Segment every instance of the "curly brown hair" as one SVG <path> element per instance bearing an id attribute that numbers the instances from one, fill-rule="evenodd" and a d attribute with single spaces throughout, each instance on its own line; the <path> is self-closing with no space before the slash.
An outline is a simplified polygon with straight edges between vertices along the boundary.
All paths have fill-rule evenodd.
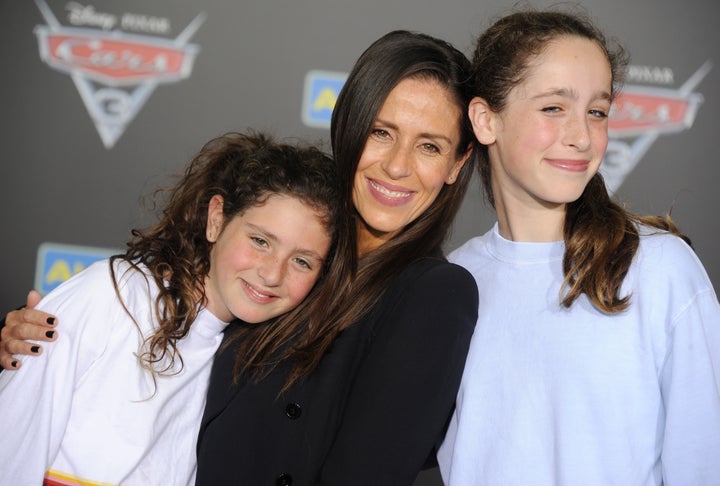
<path id="1" fill-rule="evenodd" d="M 266 134 L 232 132 L 216 138 L 207 143 L 193 159 L 176 185 L 171 188 L 156 191 L 155 196 L 168 194 L 159 222 L 146 230 L 134 229 L 125 253 L 111 258 L 110 267 L 113 272 L 113 262 L 118 259 L 125 260 L 135 269 L 139 263 L 146 266 L 159 290 L 154 309 L 157 320 L 157 330 L 145 339 L 138 354 L 142 366 L 154 373 L 168 373 L 178 359 L 182 368 L 182 357 L 178 354 L 177 341 L 186 336 L 202 305 L 206 303 L 204 280 L 211 267 L 210 253 L 212 244 L 205 238 L 209 203 L 213 196 L 221 195 L 224 201 L 223 210 L 225 223 L 250 208 L 262 204 L 270 195 L 279 194 L 297 198 L 314 209 L 319 214 L 332 237 L 332 244 L 319 279 L 341 263 L 335 252 L 339 239 L 346 239 L 341 229 L 349 218 L 343 213 L 339 179 L 334 161 L 318 149 L 309 145 L 278 143 Z M 117 293 L 117 276 L 113 273 Z"/>

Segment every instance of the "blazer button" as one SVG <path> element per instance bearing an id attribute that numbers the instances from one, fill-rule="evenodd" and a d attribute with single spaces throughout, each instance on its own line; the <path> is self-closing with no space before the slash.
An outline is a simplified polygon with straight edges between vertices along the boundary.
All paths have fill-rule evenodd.
<path id="1" fill-rule="evenodd" d="M 284 473 L 277 478 L 276 485 L 279 486 L 291 486 L 293 482 L 292 476 L 288 474 Z"/>
<path id="2" fill-rule="evenodd" d="M 286 416 L 290 419 L 293 420 L 297 419 L 301 416 L 302 410 L 299 404 L 295 403 L 288 403 L 285 409 Z"/>

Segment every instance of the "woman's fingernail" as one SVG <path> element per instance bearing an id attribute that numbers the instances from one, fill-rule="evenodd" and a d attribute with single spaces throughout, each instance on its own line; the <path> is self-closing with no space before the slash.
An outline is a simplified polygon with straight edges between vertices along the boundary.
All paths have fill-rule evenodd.
<path id="1" fill-rule="evenodd" d="M 31 348 L 31 352 L 34 353 L 38 353 L 40 348 L 38 347 L 40 346 L 32 346 Z"/>
<path id="2" fill-rule="evenodd" d="M 17 361 L 13 361 L 12 360 L 11 365 L 13 368 L 17 368 Z"/>
<path id="3" fill-rule="evenodd" d="M 53 338 L 55 331 L 48 331 L 45 333 L 46 337 L 51 338 Z"/>
<path id="4" fill-rule="evenodd" d="M 46 320 L 47 324 L 52 325 L 55 323 L 55 317 L 48 317 Z"/>

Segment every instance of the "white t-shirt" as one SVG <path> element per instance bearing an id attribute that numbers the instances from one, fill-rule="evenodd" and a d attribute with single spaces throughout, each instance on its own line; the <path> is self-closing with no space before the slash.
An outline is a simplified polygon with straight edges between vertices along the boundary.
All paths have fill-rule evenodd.
<path id="1" fill-rule="evenodd" d="M 450 260 L 467 268 L 475 276 L 480 293 L 479 319 L 475 329 L 454 414 L 438 457 L 443 480 L 449 486 L 658 486 L 720 486 L 720 307 L 711 283 L 695 254 L 681 239 L 662 232 L 641 236 L 640 246 L 624 283 L 621 295 L 632 295 L 629 309 L 613 316 L 600 313 L 583 294 L 568 310 L 559 304 L 564 243 L 519 243 L 502 239 L 496 226 L 485 235 L 469 241 L 450 255 Z"/>
<path id="2" fill-rule="evenodd" d="M 156 284 L 124 262 L 116 263 L 116 274 L 124 304 L 135 319 L 131 319 L 115 295 L 107 259 L 92 265 L 54 290 L 43 299 L 38 308 L 61 317 L 58 341 L 44 347 L 44 353 L 37 357 L 26 357 L 19 371 L 0 373 L 0 430 L 4 444 L 0 451 L 0 485 L 41 485 L 44 478 L 66 484 L 193 485 L 196 466 L 195 449 L 214 354 L 220 344 L 226 324 L 203 308 L 186 337 L 176 343 L 185 366 L 177 375 L 157 377 L 156 390 L 150 373 L 140 367 L 136 354 L 141 342 L 139 329 L 148 337 L 156 327 L 153 311 L 157 289 Z"/>

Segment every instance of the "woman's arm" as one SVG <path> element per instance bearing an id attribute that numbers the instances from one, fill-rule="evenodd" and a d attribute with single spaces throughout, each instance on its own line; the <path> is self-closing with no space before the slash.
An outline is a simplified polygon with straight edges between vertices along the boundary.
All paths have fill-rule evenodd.
<path id="1" fill-rule="evenodd" d="M 41 297 L 37 291 L 31 291 L 27 297 L 27 303 L 25 308 L 8 313 L 0 330 L 0 367 L 9 370 L 19 369 L 22 364 L 21 360 L 13 356 L 18 354 L 31 355 L 41 355 L 43 346 L 31 341 L 55 341 L 57 337 L 57 332 L 55 328 L 57 324 L 57 318 L 51 314 L 34 309 Z"/>
<path id="2" fill-rule="evenodd" d="M 394 285 L 392 291 L 381 300 L 382 311 L 373 324 L 375 335 L 366 355 L 353 381 L 341 425 L 321 471 L 319 485 L 411 485 L 427 459 L 439 445 L 452 412 L 478 310 L 477 288 L 473 277 L 459 266 L 428 260 L 414 266 L 420 269 Z"/>

